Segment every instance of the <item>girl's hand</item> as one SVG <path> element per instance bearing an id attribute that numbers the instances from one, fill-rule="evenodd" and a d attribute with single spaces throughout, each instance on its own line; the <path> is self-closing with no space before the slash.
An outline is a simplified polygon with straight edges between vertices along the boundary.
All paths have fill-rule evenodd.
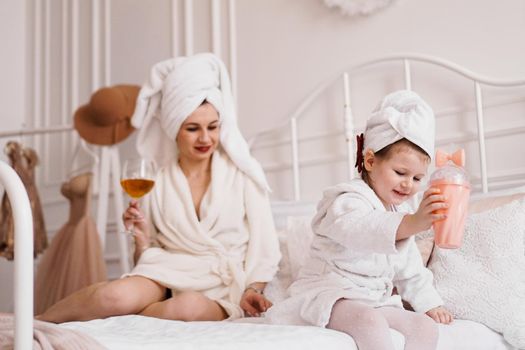
<path id="1" fill-rule="evenodd" d="M 453 321 L 453 317 L 451 313 L 448 310 L 441 306 L 434 308 L 426 312 L 427 315 L 432 318 L 435 322 L 439 323 L 448 324 L 452 322 Z"/>
<path id="2" fill-rule="evenodd" d="M 138 201 L 134 200 L 131 200 L 128 207 L 124 213 L 122 217 L 124 225 L 127 230 L 133 229 L 133 234 L 136 247 L 141 251 L 147 249 L 150 245 L 150 236 L 148 230 L 148 225 L 143 214 L 140 209 Z"/>
<path id="3" fill-rule="evenodd" d="M 442 220 L 447 217 L 446 210 L 449 206 L 445 201 L 445 196 L 439 194 L 440 190 L 437 188 L 430 188 L 425 191 L 423 198 L 416 213 L 405 215 L 402 220 L 398 228 L 396 235 L 396 240 L 405 239 L 420 232 L 427 230 L 431 227 L 434 221 Z"/>
<path id="4" fill-rule="evenodd" d="M 443 220 L 448 216 L 442 210 L 448 208 L 448 204 L 444 201 L 446 200 L 445 196 L 439 194 L 440 190 L 437 188 L 430 188 L 425 191 L 425 193 L 416 213 L 412 214 L 410 222 L 414 233 L 418 233 L 429 229 L 432 225 L 434 221 Z"/>
<path id="5" fill-rule="evenodd" d="M 250 316 L 254 316 L 259 317 L 260 313 L 264 312 L 273 305 L 264 295 L 259 293 L 251 288 L 247 288 L 244 292 L 241 298 L 240 305 L 243 310 Z"/>

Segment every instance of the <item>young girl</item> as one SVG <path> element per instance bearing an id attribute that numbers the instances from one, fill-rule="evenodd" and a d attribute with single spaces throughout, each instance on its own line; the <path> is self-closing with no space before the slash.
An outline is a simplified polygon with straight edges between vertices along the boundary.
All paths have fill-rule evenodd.
<path id="1" fill-rule="evenodd" d="M 290 322 L 290 309 L 296 309 L 301 323 L 321 326 L 344 332 L 352 336 L 360 350 L 367 349 L 394 349 L 389 328 L 399 331 L 405 338 L 405 349 L 435 349 L 439 331 L 435 323 L 451 323 L 452 315 L 441 306 L 443 302 L 432 285 L 432 273 L 424 267 L 413 236 L 417 233 L 430 228 L 434 221 L 445 218 L 447 214 L 436 214 L 435 210 L 446 208 L 445 198 L 435 189 L 427 189 L 417 211 L 413 214 L 402 213 L 400 206 L 417 192 L 434 152 L 434 116 L 430 107 L 415 93 L 408 91 L 398 91 L 385 97 L 368 121 L 364 135 L 358 137 L 357 166 L 362 178 L 327 189 L 312 222 L 314 236 L 309 259 L 300 272 L 298 279 L 289 288 L 291 298 L 269 310 L 268 317 L 274 322 Z M 403 310 L 401 298 L 409 302 L 416 312 Z M 395 286 L 399 295 L 392 295 Z"/>

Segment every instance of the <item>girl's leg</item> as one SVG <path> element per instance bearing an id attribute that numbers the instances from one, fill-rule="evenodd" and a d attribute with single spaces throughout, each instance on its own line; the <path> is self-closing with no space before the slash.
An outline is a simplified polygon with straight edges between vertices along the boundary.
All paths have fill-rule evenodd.
<path id="1" fill-rule="evenodd" d="M 390 327 L 398 331 L 404 335 L 405 339 L 405 350 L 436 350 L 439 333 L 436 322 L 425 314 L 420 314 L 402 309 L 393 307 L 383 307 L 378 309 L 386 319 Z"/>
<path id="2" fill-rule="evenodd" d="M 202 293 L 189 291 L 177 294 L 171 298 L 166 300 L 154 303 L 146 307 L 140 314 L 142 315 L 166 319 L 188 321 L 214 321 L 223 320 L 228 317 L 224 309 L 216 302 L 203 295 Z"/>
<path id="3" fill-rule="evenodd" d="M 119 315 L 134 314 L 138 313 L 143 310 L 146 306 L 164 299 L 166 288 L 147 278 L 139 276 L 133 276 L 108 282 L 103 282 L 92 285 L 82 289 L 66 297 L 52 306 L 42 314 L 35 317 L 39 320 L 57 323 L 72 321 L 82 321 Z"/>
<path id="4" fill-rule="evenodd" d="M 358 302 L 345 299 L 340 299 L 334 305 L 327 328 L 333 329 L 339 331 L 349 334 L 354 340 L 360 350 L 390 350 L 394 348 L 389 329 L 389 326 L 384 316 L 376 309 Z"/>

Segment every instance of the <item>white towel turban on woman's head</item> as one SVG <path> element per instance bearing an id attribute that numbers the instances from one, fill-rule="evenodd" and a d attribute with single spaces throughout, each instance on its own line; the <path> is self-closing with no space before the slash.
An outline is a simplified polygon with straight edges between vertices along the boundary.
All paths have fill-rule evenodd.
<path id="1" fill-rule="evenodd" d="M 140 155 L 146 158 L 154 160 L 159 167 L 165 166 L 177 156 L 178 152 L 175 140 L 179 130 L 185 119 L 202 104 L 205 100 L 213 105 L 218 112 L 221 125 L 220 132 L 220 138 L 221 146 L 236 166 L 251 178 L 264 190 L 270 190 L 261 166 L 251 155 L 247 144 L 238 127 L 234 102 L 228 72 L 223 62 L 216 56 L 210 53 L 202 53 L 197 55 L 166 60 L 156 64 L 152 67 L 149 81 L 142 87 L 138 96 L 135 111 L 131 121 L 133 126 L 138 129 L 137 148 Z"/>
<path id="2" fill-rule="evenodd" d="M 368 148 L 376 152 L 393 143 L 403 138 L 405 138 L 421 148 L 433 159 L 434 155 L 435 129 L 435 121 L 434 114 L 430 106 L 418 95 L 412 91 L 404 90 L 400 90 L 387 95 L 373 112 L 367 123 L 366 129 L 364 135 L 364 144 L 363 149 L 365 153 Z"/>

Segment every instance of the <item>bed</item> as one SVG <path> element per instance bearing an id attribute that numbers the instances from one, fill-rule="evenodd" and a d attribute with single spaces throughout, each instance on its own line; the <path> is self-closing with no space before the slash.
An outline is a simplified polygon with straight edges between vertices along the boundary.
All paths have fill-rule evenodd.
<path id="1" fill-rule="evenodd" d="M 371 60 L 343 69 L 314 88 L 280 124 L 259 133 L 250 140 L 252 151 L 264 166 L 273 190 L 272 203 L 276 225 L 279 231 L 283 258 L 278 275 L 267 287 L 265 292 L 275 303 L 286 297 L 286 288 L 299 268 L 308 244 L 308 224 L 324 187 L 354 177 L 354 136 L 362 130 L 367 114 L 383 94 L 400 88 L 414 89 L 433 105 L 448 106 L 437 110 L 437 147 L 465 147 L 474 191 L 471 218 L 473 230 L 487 219 L 491 219 L 512 202 L 512 209 L 519 212 L 524 204 L 520 194 L 525 192 L 525 157 L 514 157 L 512 163 L 504 159 L 524 137 L 525 129 L 525 79 L 507 80 L 489 79 L 440 58 L 416 54 L 400 54 Z M 278 349 L 357 349 L 351 337 L 335 331 L 307 326 L 280 326 L 267 324 L 264 318 L 247 318 L 231 322 L 177 322 L 132 315 L 85 322 L 61 323 L 60 328 L 84 332 L 109 349 L 261 349 L 271 347 Z M 525 322 L 523 318 L 511 319 L 503 311 L 493 318 L 494 309 L 479 315 L 464 307 L 456 312 L 466 316 L 447 326 L 440 325 L 439 349 L 510 349 L 525 348 L 520 342 L 524 338 Z M 32 268 L 32 255 L 26 249 L 31 246 L 31 228 L 21 225 L 16 232 L 19 251 L 15 258 L 15 349 L 30 349 L 32 338 Z M 515 244 L 521 270 L 508 278 L 516 278 L 516 292 L 508 298 L 519 305 L 503 305 L 504 309 L 525 305 L 524 229 L 518 230 L 519 225 L 510 221 L 509 226 L 521 240 L 521 246 Z M 445 277 L 456 272 L 446 264 L 447 260 L 458 262 L 461 256 L 446 257 L 447 253 L 430 248 L 429 259 L 438 276 Z M 403 349 L 403 336 L 391 329 L 396 349 Z M 8 188 L 13 181 L 6 181 L 8 171 L 4 165 L 0 168 L 2 183 Z M 422 252 L 432 238 L 428 233 L 420 238 Z M 494 302 L 489 291 L 480 295 L 480 301 Z M 22 218 L 29 214 L 22 199 L 19 211 Z M 452 290 L 447 301 L 453 301 L 458 288 L 448 288 Z M 522 217 L 506 209 L 505 214 Z M 10 197 L 18 195 L 11 189 Z"/>

